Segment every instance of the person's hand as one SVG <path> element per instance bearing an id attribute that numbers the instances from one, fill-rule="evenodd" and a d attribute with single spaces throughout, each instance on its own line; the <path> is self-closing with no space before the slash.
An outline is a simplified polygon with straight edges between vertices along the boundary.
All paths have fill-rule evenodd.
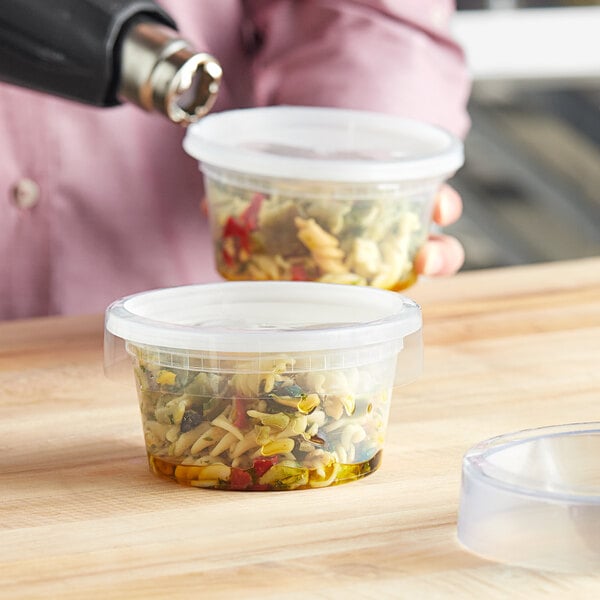
<path id="1" fill-rule="evenodd" d="M 451 236 L 440 234 L 432 234 L 424 246 L 419 252 L 415 261 L 416 270 L 420 275 L 434 276 L 453 275 L 460 269 L 464 262 L 465 257 L 464 248 L 458 240 Z M 458 192 L 445 183 L 440 189 L 436 198 L 433 214 L 433 221 L 442 227 L 454 223 L 460 218 L 462 211 L 462 200 Z"/>

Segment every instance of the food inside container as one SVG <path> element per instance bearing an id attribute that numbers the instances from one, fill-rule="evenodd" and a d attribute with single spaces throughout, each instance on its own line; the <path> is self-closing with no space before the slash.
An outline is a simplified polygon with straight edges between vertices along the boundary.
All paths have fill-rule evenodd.
<path id="1" fill-rule="evenodd" d="M 288 490 L 324 487 L 359 479 L 375 471 L 380 465 L 393 389 L 417 376 L 420 370 L 421 322 L 419 306 L 401 295 L 385 291 L 328 284 L 292 282 L 232 282 L 228 283 L 179 287 L 143 293 L 119 300 L 107 309 L 105 359 L 109 374 L 124 358 L 132 363 L 140 405 L 148 459 L 153 473 L 196 487 L 235 490 Z"/>
<path id="2" fill-rule="evenodd" d="M 270 107 L 232 111 L 211 115 L 187 130 L 184 146 L 187 152 L 199 160 L 203 172 L 213 238 L 216 264 L 221 275 L 228 280 L 293 280 L 351 284 L 401 291 L 416 281 L 414 261 L 428 234 L 435 195 L 441 184 L 461 166 L 463 161 L 463 144 L 449 133 L 425 123 L 364 111 L 302 107 Z"/>

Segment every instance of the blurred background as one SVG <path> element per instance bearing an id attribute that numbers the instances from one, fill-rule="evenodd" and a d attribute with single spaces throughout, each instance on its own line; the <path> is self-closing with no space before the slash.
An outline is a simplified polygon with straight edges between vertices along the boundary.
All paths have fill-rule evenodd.
<path id="1" fill-rule="evenodd" d="M 466 249 L 466 269 L 472 269 L 549 261 L 600 255 L 600 1 L 478 0 L 457 0 L 458 11 L 453 24 L 455 37 L 465 50 L 474 81 L 470 107 L 472 128 L 466 141 L 466 164 L 451 182 L 463 196 L 465 207 L 463 219 L 446 230 L 460 238 Z"/>

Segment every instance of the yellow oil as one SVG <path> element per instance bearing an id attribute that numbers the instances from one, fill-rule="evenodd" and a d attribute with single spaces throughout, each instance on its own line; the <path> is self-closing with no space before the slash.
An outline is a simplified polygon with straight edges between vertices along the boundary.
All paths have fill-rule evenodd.
<path id="1" fill-rule="evenodd" d="M 401 291 L 410 287 L 416 283 L 418 278 L 418 275 L 414 267 L 406 277 L 398 281 L 389 288 L 392 291 Z M 220 275 L 225 279 L 231 281 L 242 281 L 250 279 L 246 274 L 238 274 L 225 268 L 218 267 L 217 269 Z"/>
<path id="2" fill-rule="evenodd" d="M 414 268 L 413 268 L 406 278 L 399 281 L 391 287 L 391 291 L 395 291 L 397 292 L 405 289 L 415 284 L 418 278 L 418 275 Z"/>
<path id="3" fill-rule="evenodd" d="M 340 463 L 328 465 L 325 471 L 330 472 L 336 471 L 335 476 L 326 480 L 325 485 L 323 479 L 318 475 L 316 470 L 311 469 L 297 470 L 307 472 L 307 482 L 301 485 L 290 487 L 284 484 L 278 485 L 279 482 L 274 482 L 270 485 L 262 485 L 255 483 L 243 491 L 277 491 L 305 489 L 311 489 L 319 487 L 327 487 L 351 482 L 362 478 L 377 470 L 381 463 L 382 453 L 380 449 L 370 460 L 354 464 L 344 464 Z M 233 489 L 229 481 L 223 480 L 213 481 L 203 478 L 202 473 L 206 467 L 182 465 L 176 461 L 148 454 L 148 458 L 151 471 L 157 476 L 175 481 L 180 484 L 208 489 L 213 489 L 239 491 L 239 489 Z M 246 471 L 252 478 L 252 469 Z"/>

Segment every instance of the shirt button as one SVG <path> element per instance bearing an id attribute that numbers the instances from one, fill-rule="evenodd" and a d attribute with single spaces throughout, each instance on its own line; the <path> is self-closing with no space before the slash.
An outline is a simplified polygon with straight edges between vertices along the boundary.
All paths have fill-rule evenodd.
<path id="1" fill-rule="evenodd" d="M 31 209 L 38 204 L 40 197 L 40 187 L 36 182 L 28 178 L 23 178 L 14 185 L 12 189 L 12 199 L 16 206 L 22 209 Z"/>

